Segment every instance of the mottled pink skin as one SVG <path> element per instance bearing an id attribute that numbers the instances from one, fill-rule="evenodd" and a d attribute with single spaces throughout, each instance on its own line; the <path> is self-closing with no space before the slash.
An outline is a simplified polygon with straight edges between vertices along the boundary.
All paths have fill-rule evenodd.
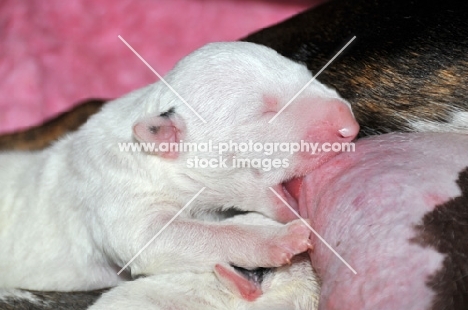
<path id="1" fill-rule="evenodd" d="M 340 154 L 305 178 L 299 200 L 299 208 L 302 216 L 310 218 L 314 229 L 358 272 L 356 276 L 319 240 L 312 234 L 314 250 L 311 254 L 311 260 L 323 282 L 320 309 L 414 309 L 420 310 L 428 307 L 434 294 L 425 284 L 427 277 L 440 269 L 443 256 L 430 247 L 424 248 L 408 241 L 415 236 L 414 225 L 420 223 L 424 214 L 433 210 L 435 206 L 449 199 L 460 195 L 461 191 L 455 182 L 460 171 L 468 165 L 468 135 L 426 133 L 428 134 L 392 134 L 373 137 L 356 142 L 356 153 Z"/>

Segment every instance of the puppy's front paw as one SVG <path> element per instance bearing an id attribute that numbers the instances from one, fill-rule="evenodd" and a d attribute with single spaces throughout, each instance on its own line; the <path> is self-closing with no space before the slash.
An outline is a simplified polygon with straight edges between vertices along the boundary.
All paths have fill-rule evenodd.
<path id="1" fill-rule="evenodd" d="M 286 264 L 290 264 L 293 256 L 304 252 L 313 247 L 309 239 L 311 231 L 301 220 L 295 220 L 284 227 L 283 233 L 275 238 L 272 242 L 269 248 L 269 251 L 272 267 L 278 267 Z"/>

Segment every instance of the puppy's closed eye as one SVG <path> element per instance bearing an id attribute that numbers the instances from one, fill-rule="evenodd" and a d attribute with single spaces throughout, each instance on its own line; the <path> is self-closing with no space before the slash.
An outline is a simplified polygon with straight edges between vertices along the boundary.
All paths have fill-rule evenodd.
<path id="1" fill-rule="evenodd" d="M 174 114 L 175 112 L 175 108 L 173 107 L 171 107 L 168 111 L 164 112 L 159 115 L 161 117 L 168 118 Z"/>

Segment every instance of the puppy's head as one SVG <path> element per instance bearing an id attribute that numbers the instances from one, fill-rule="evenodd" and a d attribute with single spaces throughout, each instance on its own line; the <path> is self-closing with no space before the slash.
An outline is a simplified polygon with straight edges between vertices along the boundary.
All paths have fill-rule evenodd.
<path id="1" fill-rule="evenodd" d="M 184 149 L 166 148 L 153 153 L 164 159 L 185 168 L 184 172 L 190 179 L 195 180 L 207 187 L 215 200 L 247 210 L 252 210 L 253 205 L 257 205 L 255 210 L 280 220 L 286 220 L 283 205 L 268 188 L 298 176 L 302 176 L 336 154 L 335 152 L 316 151 L 325 143 L 345 143 L 353 140 L 359 129 L 348 104 L 333 90 L 314 80 L 306 67 L 281 56 L 270 48 L 246 42 L 211 43 L 194 52 L 179 62 L 165 78 L 170 87 L 161 82 L 155 85 L 154 96 L 148 97 L 146 105 L 148 113 L 137 122 L 133 129 L 137 141 L 159 145 L 180 142 L 193 146 Z M 312 150 L 310 143 L 316 145 L 315 154 L 311 154 Z"/>

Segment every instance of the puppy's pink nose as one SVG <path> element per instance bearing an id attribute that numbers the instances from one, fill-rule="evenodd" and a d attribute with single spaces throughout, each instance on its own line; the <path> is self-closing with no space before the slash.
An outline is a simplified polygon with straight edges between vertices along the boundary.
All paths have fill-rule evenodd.
<path id="1" fill-rule="evenodd" d="M 334 100 L 328 103 L 330 111 L 330 122 L 334 124 L 335 128 L 335 132 L 338 138 L 344 139 L 350 141 L 356 137 L 359 132 L 360 127 L 355 119 L 353 114 L 349 106 L 345 103 L 340 100 Z"/>
<path id="2" fill-rule="evenodd" d="M 355 118 L 348 103 L 341 99 L 337 98 L 329 98 L 331 99 L 317 100 L 314 103 L 314 113 L 311 113 L 306 139 L 311 141 L 330 142 L 348 142 L 353 140 L 357 135 L 359 131 L 359 125 L 355 119 Z"/>

